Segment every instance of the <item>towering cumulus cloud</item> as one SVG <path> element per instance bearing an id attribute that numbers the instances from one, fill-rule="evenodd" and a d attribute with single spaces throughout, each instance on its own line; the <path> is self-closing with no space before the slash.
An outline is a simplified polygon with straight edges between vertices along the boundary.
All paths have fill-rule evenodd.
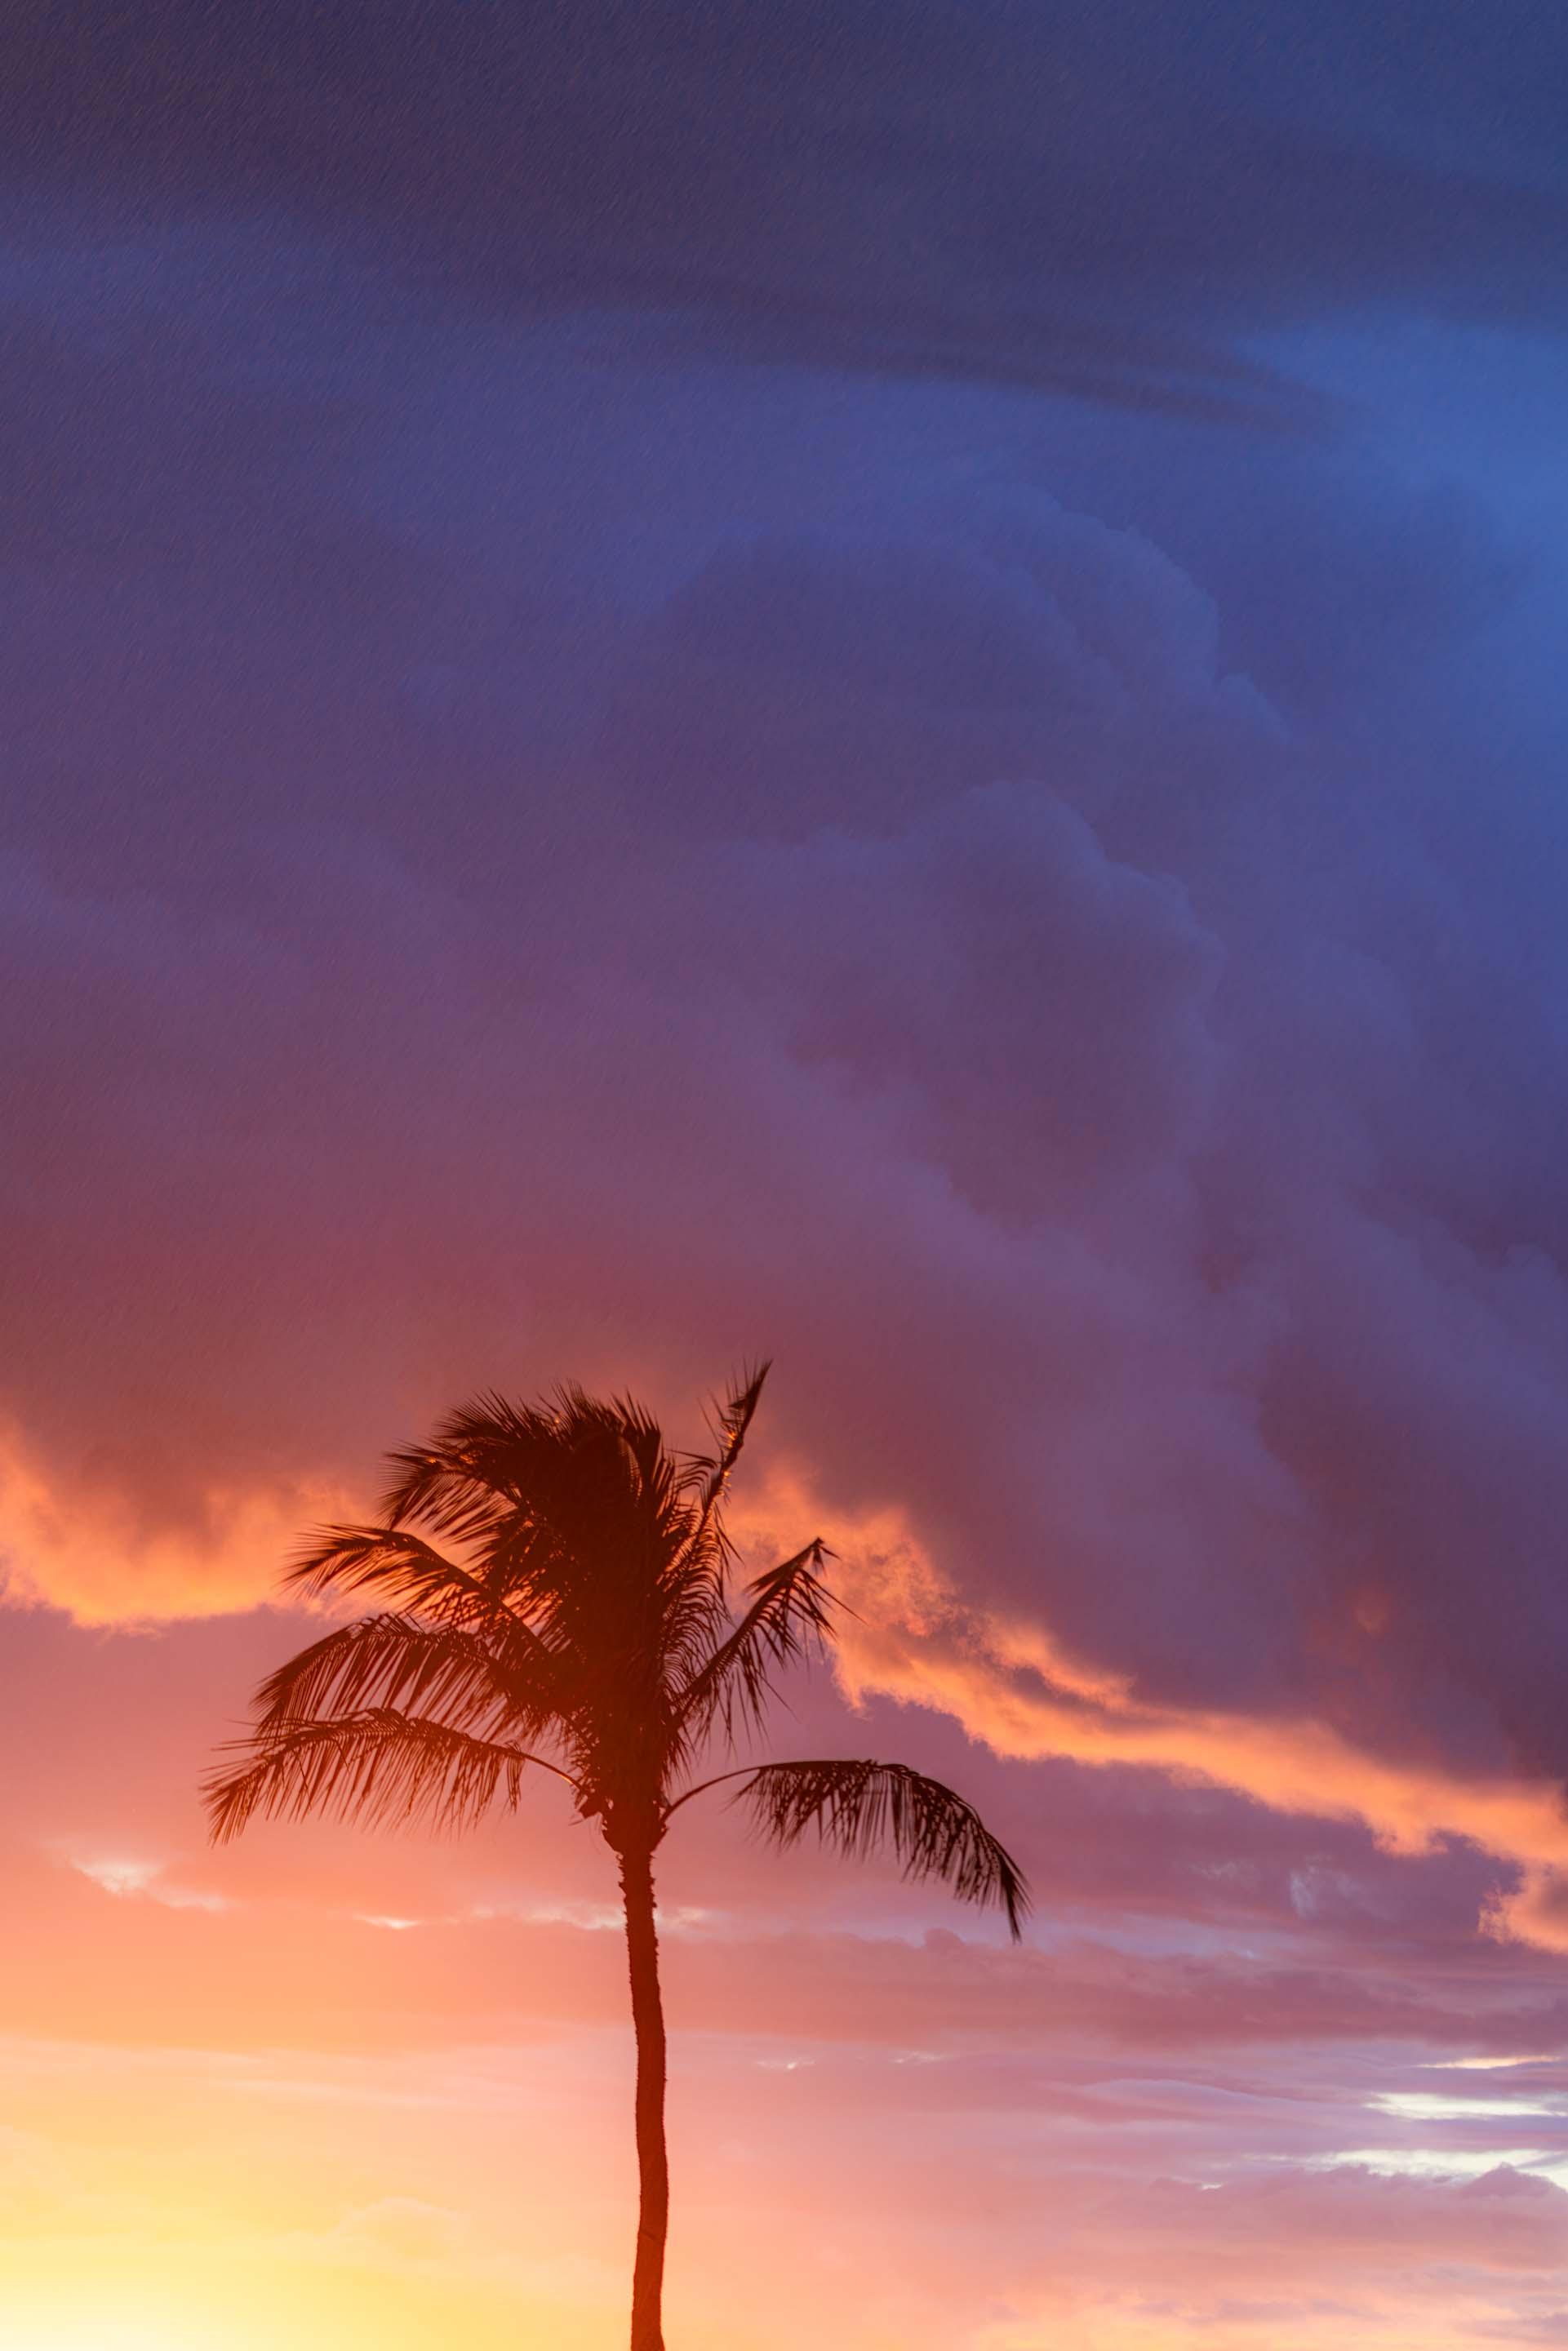
<path id="1" fill-rule="evenodd" d="M 378 563 L 391 528 L 375 417 L 308 479 L 277 418 L 310 414 L 312 384 L 267 391 L 277 456 L 259 484 L 229 454 L 261 392 L 225 384 L 222 332 L 202 311 L 209 380 L 138 428 L 147 492 L 122 515 L 114 567 L 87 546 L 64 568 L 102 620 L 93 705 L 37 714 L 76 739 L 7 863 L 5 934 L 15 1264 L 7 1483 L 16 1586 L 105 1618 L 229 1607 L 263 1593 L 289 1521 L 363 1484 L 373 1446 L 464 1382 L 628 1364 L 674 1399 L 704 1367 L 763 1340 L 781 1354 L 781 1441 L 838 1522 L 897 1508 L 928 1572 L 965 1599 L 945 1655 L 976 1729 L 1025 1742 L 1038 1645 L 1118 1696 L 1098 1735 L 1307 1802 L 1327 1734 L 1432 1787 L 1561 1771 L 1552 1533 L 1563 1507 L 1565 1321 L 1551 1144 L 1563 1071 L 1551 1010 L 1560 953 L 1526 808 L 1458 770 L 1443 718 L 1416 747 L 1284 704 L 1224 664 L 1222 613 L 1151 540 L 1026 489 L 927 492 L 891 478 L 875 521 L 683 552 L 667 523 L 664 588 L 593 595 L 593 662 L 552 731 L 516 605 L 532 549 L 497 548 L 472 582 L 412 523 L 398 561 L 426 575 L 388 609 Z M 59 381 L 97 414 L 104 362 L 60 337 Z M 172 255 L 155 264 L 123 332 L 138 352 Z M 1545 1790 L 1523 1803 L 1534 1862 L 1556 1851 Z M 217 496 L 242 501 L 232 544 L 197 550 Z M 310 529 L 312 594 L 267 551 Z M 496 613 L 474 659 L 452 608 L 466 597 Z M 368 705 L 375 661 L 375 741 L 334 763 Z M 114 608 L 109 578 L 133 556 L 146 588 Z M 527 462 L 497 426 L 474 467 Z M 1290 1726 L 1309 1743 L 1300 1770 L 1269 1761 Z M 568 528 L 536 478 L 547 547 Z M 262 709 L 257 674 L 294 691 Z M 707 401 L 756 393 L 699 378 Z"/>

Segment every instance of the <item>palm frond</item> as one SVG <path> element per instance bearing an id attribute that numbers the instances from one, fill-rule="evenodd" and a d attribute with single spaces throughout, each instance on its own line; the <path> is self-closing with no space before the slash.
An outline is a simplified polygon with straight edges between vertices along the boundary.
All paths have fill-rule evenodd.
<path id="1" fill-rule="evenodd" d="M 483 1636 L 453 1624 L 426 1625 L 403 1614 L 380 1614 L 343 1625 L 300 1652 L 264 1680 L 257 1692 L 257 1735 L 273 1735 L 302 1720 L 358 1714 L 369 1708 L 411 1708 L 461 1730 L 535 1740 L 564 1711 L 565 1678 L 560 1667 L 527 1626 L 513 1622 L 489 1627 Z"/>
<path id="2" fill-rule="evenodd" d="M 414 1610 L 439 1622 L 458 1625 L 494 1618 L 502 1605 L 497 1593 L 481 1579 L 403 1526 L 339 1525 L 319 1528 L 287 1572 L 285 1584 L 311 1597 L 367 1591 L 378 1593 L 400 1610 Z"/>
<path id="3" fill-rule="evenodd" d="M 382 1503 L 389 1525 L 396 1529 L 408 1520 L 429 1525 L 449 1540 L 478 1541 L 510 1516 L 542 1458 L 546 1464 L 559 1443 L 559 1414 L 544 1408 L 519 1405 L 492 1391 L 447 1415 L 427 1444 L 401 1449 L 389 1458 L 394 1476 Z"/>
<path id="4" fill-rule="evenodd" d="M 580 1426 L 591 1416 L 614 1436 L 632 1469 L 637 1493 L 652 1517 L 662 1517 L 675 1493 L 676 1460 L 666 1447 L 661 1426 L 635 1398 L 622 1395 L 601 1405 L 576 1389 L 565 1392 L 563 1401 Z"/>
<path id="5" fill-rule="evenodd" d="M 655 1422 L 628 1399 L 607 1403 L 568 1386 L 540 1405 L 525 1405 L 488 1394 L 446 1416 L 429 1443 L 392 1456 L 394 1479 L 382 1504 L 390 1529 L 417 1521 L 479 1554 L 476 1580 L 487 1590 L 525 1609 L 570 1604 L 592 1583 L 602 1600 L 618 1575 L 648 1584 L 685 1528 L 685 1514 L 675 1507 L 674 1467 Z"/>
<path id="6" fill-rule="evenodd" d="M 517 1808 L 525 1770 L 532 1762 L 569 1779 L 570 1775 L 511 1743 L 481 1740 L 435 1721 L 381 1707 L 331 1719 L 299 1722 L 276 1736 L 257 1736 L 235 1743 L 248 1759 L 235 1768 L 212 1773 L 203 1788 L 212 1834 L 218 1843 L 233 1839 L 257 1815 L 301 1818 L 317 1812 L 386 1824 L 423 1818 L 449 1828 L 468 1826 L 481 1818 L 499 1792 L 508 1808 Z"/>
<path id="7" fill-rule="evenodd" d="M 660 1578 L 656 1629 L 656 1646 L 660 1679 L 671 1699 L 700 1673 L 732 1632 L 733 1623 L 723 1562 L 703 1554 L 693 1556 L 686 1548 Z"/>
<path id="8" fill-rule="evenodd" d="M 695 1747 L 716 1724 L 732 1750 L 740 1729 L 761 1726 L 773 1688 L 774 1670 L 820 1653 L 830 1637 L 835 1598 L 821 1579 L 820 1569 L 830 1555 L 820 1538 L 749 1585 L 750 1604 L 727 1639 L 694 1672 L 675 1696 L 675 1722 L 684 1750 Z"/>
<path id="9" fill-rule="evenodd" d="M 660 1646 L 666 1676 L 678 1686 L 691 1683 L 731 1631 L 728 1583 L 734 1552 L 724 1528 L 722 1508 L 728 1481 L 756 1414 L 769 1367 L 764 1360 L 713 1413 L 716 1451 L 682 1457 L 666 1520 L 673 1540 L 664 1582 L 666 1592 Z"/>
<path id="10" fill-rule="evenodd" d="M 961 1900 L 1002 1907 L 1014 1940 L 1019 1940 L 1030 1899 L 1024 1874 L 970 1805 L 947 1787 L 903 1765 L 869 1761 L 826 1760 L 775 1763 L 761 1767 L 745 1782 L 733 1801 L 748 1802 L 763 1836 L 780 1848 L 795 1844 L 812 1828 L 823 1844 L 857 1859 L 886 1847 L 901 1864 L 905 1878 L 942 1880 Z"/>
<path id="11" fill-rule="evenodd" d="M 770 1369 L 770 1362 L 765 1359 L 743 1377 L 741 1385 L 728 1395 L 715 1415 L 716 1452 L 711 1456 L 693 1456 L 690 1464 L 699 1481 L 698 1491 L 699 1522 L 706 1520 L 718 1502 L 743 1448 Z"/>

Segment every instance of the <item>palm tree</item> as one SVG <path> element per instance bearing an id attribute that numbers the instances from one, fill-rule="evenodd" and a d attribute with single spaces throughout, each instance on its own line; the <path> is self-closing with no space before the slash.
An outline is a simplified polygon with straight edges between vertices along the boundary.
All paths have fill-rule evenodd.
<path id="1" fill-rule="evenodd" d="M 675 1455 L 642 1406 L 568 1388 L 538 1407 L 487 1395 L 448 1416 L 428 1445 L 395 1454 L 381 1523 L 323 1529 L 287 1579 L 306 1595 L 373 1594 L 380 1607 L 319 1639 L 263 1682 L 237 1762 L 213 1774 L 205 1790 L 214 1837 L 234 1838 L 255 1815 L 335 1813 L 381 1823 L 423 1817 L 452 1827 L 475 1823 L 498 1801 L 514 1809 L 531 1772 L 552 1774 L 570 1787 L 578 1816 L 596 1823 L 616 1859 L 623 1898 L 637 2064 L 634 2120 L 641 2189 L 631 2328 L 632 2351 L 663 2351 L 662 2295 L 669 2201 L 664 2120 L 666 2048 L 659 1973 L 653 1860 L 679 1809 L 722 1782 L 780 1849 L 808 1834 L 851 1855 L 887 1847 L 909 1877 L 943 1879 L 961 1899 L 1001 1906 L 1016 1940 L 1029 1900 L 1020 1870 L 967 1802 L 903 1764 L 832 1758 L 741 1765 L 697 1781 L 701 1757 L 716 1743 L 731 1756 L 764 1719 L 776 1670 L 826 1646 L 837 1604 L 820 1574 L 829 1555 L 816 1540 L 731 1598 L 734 1558 L 722 1519 L 726 1491 L 762 1395 L 765 1364 L 717 1412 L 713 1454 Z"/>

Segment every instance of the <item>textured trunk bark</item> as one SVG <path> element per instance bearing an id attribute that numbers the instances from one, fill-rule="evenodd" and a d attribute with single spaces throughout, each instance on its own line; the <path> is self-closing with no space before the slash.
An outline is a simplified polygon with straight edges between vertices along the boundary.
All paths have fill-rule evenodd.
<path id="1" fill-rule="evenodd" d="M 666 2041 L 660 1986 L 651 1855 L 635 1853 L 621 1856 L 621 1878 L 625 1907 L 630 1981 L 637 2057 L 635 2114 L 640 2192 L 631 2330 L 631 2351 L 664 2351 L 662 2325 L 662 2297 L 669 2203 L 668 2168 L 664 2126 Z"/>

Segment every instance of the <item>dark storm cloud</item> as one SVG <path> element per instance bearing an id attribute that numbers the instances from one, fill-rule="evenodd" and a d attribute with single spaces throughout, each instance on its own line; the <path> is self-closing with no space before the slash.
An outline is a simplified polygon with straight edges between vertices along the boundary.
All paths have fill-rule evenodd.
<path id="1" fill-rule="evenodd" d="M 19 728 L 6 904 L 12 1414 L 37 1473 L 131 1515 L 50 1568 L 25 1525 L 18 1555 L 83 1606 L 123 1608 L 125 1557 L 150 1607 L 254 1588 L 261 1533 L 235 1532 L 238 1497 L 306 1510 L 298 1481 L 350 1475 L 455 1383 L 641 1366 L 670 1394 L 762 1340 L 800 1367 L 775 1410 L 842 1509 L 895 1494 L 976 1604 L 1026 1610 L 1153 1705 L 1313 1714 L 1405 1756 L 1561 1766 L 1550 1531 L 1564 1510 L 1563 1230 L 1549 1183 L 1566 1100 L 1551 1008 L 1561 961 L 1543 816 L 1488 799 L 1432 724 L 1416 753 L 1319 712 L 1291 719 L 1225 660 L 1226 610 L 1156 544 L 1019 485 L 928 483 L 888 425 L 836 407 L 818 464 L 886 485 L 859 526 L 748 473 L 765 383 L 695 374 L 663 412 L 632 371 L 624 427 L 559 340 L 536 339 L 516 393 L 476 412 L 465 385 L 493 363 L 314 247 L 261 277 L 232 238 L 183 235 L 117 273 L 107 325 L 57 251 L 21 312 L 50 396 L 34 415 L 14 379 L 18 497 L 7 665 Z M 1386 489 L 1364 569 L 1354 560 L 1361 483 L 1322 461 L 1314 486 L 1344 605 L 1375 611 L 1401 528 L 1445 574 L 1446 713 L 1487 692 L 1452 657 L 1502 559 L 1486 530 Z M 692 529 L 698 475 L 663 470 L 696 413 L 716 518 Z M 1291 544 L 1255 561 L 1250 620 L 1293 592 Z M 1364 652 L 1379 689 L 1413 658 L 1387 631 Z M 725 534 L 726 481 L 745 481 L 753 527 Z M 183 1562 L 147 1564 L 171 1528 Z"/>
<path id="2" fill-rule="evenodd" d="M 758 360 L 853 367 L 908 377 L 967 375 L 1194 413 L 1312 417 L 1314 405 L 1244 353 L 1236 337 L 1291 318 L 1386 297 L 1503 318 L 1561 306 L 1568 38 L 1552 12 L 1518 4 L 1419 12 L 1223 3 L 1186 13 L 1146 0 L 1102 6 L 784 0 L 777 6 L 431 5 L 420 0 L 277 0 L 254 10 L 187 0 L 122 11 L 92 0 L 23 0 L 0 36 L 0 104 L 13 189 L 24 204 L 44 188 L 143 219 L 279 208 L 486 299 L 547 308 L 622 303 L 664 315 L 725 350 Z"/>
<path id="3" fill-rule="evenodd" d="M 1537 82 L 1500 64 L 1479 180 L 1455 177 L 1470 96 L 1448 51 L 1370 53 L 1355 110 L 1317 103 L 1329 60 L 1365 47 L 1348 16 L 1313 33 L 1025 14 L 752 18 L 402 14 L 346 11 L 21 20 L 36 219 L 8 247 L 6 678 L 15 774 L 4 887 L 15 1553 L 22 1575 L 93 1614 L 249 1599 L 289 1520 L 476 1377 L 642 1376 L 671 1401 L 758 1343 L 784 1360 L 774 1425 L 848 1520 L 894 1501 L 966 1599 L 946 1648 L 972 1660 L 998 1620 L 1040 1626 L 1143 1708 L 1330 1725 L 1412 1768 L 1563 1770 L 1552 1531 L 1568 1508 L 1564 1259 L 1558 819 L 1470 758 L 1496 705 L 1499 616 L 1552 608 L 1552 564 L 1466 492 L 1336 449 L 1063 411 L 994 390 L 901 384 L 886 319 L 936 315 L 963 365 L 1053 380 L 1033 301 L 1171 355 L 1395 287 L 1471 309 L 1550 305 Z M 747 359 L 854 360 L 860 380 L 696 361 L 609 305 L 695 311 Z"/>

